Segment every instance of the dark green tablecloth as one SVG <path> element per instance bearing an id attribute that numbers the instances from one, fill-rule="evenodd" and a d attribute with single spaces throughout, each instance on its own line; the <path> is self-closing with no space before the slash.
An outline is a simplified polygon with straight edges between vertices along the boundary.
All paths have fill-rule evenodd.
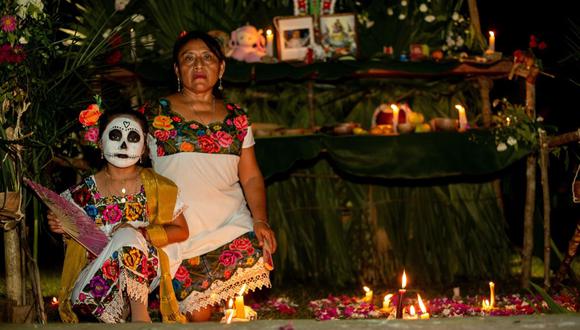
<path id="1" fill-rule="evenodd" d="M 503 169 L 528 154 L 530 150 L 521 146 L 517 149 L 511 147 L 501 153 L 497 151 L 493 136 L 489 131 L 473 131 L 465 133 L 438 132 L 392 136 L 333 136 L 319 135 L 288 137 L 256 138 L 256 155 L 263 174 L 266 178 L 290 170 L 297 161 L 313 159 L 321 154 L 328 159 L 335 169 L 357 176 L 391 179 L 413 179 L 436 178 L 465 175 L 470 176 L 490 174 Z"/>

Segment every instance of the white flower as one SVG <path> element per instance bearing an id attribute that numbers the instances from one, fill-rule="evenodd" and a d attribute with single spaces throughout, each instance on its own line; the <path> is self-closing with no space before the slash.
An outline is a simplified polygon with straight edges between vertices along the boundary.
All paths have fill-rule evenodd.
<path id="1" fill-rule="evenodd" d="M 452 19 L 453 21 L 457 21 L 459 18 L 459 13 L 455 12 L 452 14 Z"/>
<path id="2" fill-rule="evenodd" d="M 106 30 L 105 30 L 102 35 L 103 39 L 107 39 L 110 35 L 112 31 L 110 28 Z"/>
<path id="3" fill-rule="evenodd" d="M 543 122 L 544 120 L 545 119 L 541 116 L 538 116 L 536 120 L 538 122 Z"/>
<path id="4" fill-rule="evenodd" d="M 406 16 L 405 14 L 400 14 L 398 17 L 399 20 L 405 20 Z"/>
<path id="5" fill-rule="evenodd" d="M 23 45 L 28 44 L 28 40 L 23 36 L 21 37 L 20 37 L 18 42 Z"/>
<path id="6" fill-rule="evenodd" d="M 460 36 L 458 36 L 456 40 L 456 45 L 459 47 L 463 46 L 464 42 L 464 39 Z"/>
<path id="7" fill-rule="evenodd" d="M 390 6 L 387 10 L 387 14 L 388 16 L 392 16 L 394 15 L 394 11 L 393 10 Z"/>
<path id="8" fill-rule="evenodd" d="M 134 14 L 131 16 L 131 20 L 136 23 L 139 23 L 145 20 L 145 17 L 142 15 L 138 14 Z"/>
<path id="9" fill-rule="evenodd" d="M 430 23 L 434 21 L 435 21 L 436 17 L 433 15 L 428 15 L 425 17 L 425 21 L 429 23 Z"/>
<path id="10" fill-rule="evenodd" d="M 498 152 L 502 152 L 506 150 L 507 150 L 507 145 L 505 143 L 501 142 L 497 145 L 497 148 L 496 148 Z"/>
<path id="11" fill-rule="evenodd" d="M 428 6 L 426 4 L 422 3 L 419 7 L 420 12 L 427 12 L 428 8 Z"/>
<path id="12" fill-rule="evenodd" d="M 366 24 L 366 28 L 371 28 L 375 23 L 374 21 L 368 20 L 367 20 Z"/>
<path id="13" fill-rule="evenodd" d="M 115 10 L 118 11 L 123 11 L 125 8 L 130 2 L 130 0 L 115 0 Z"/>
<path id="14" fill-rule="evenodd" d="M 44 6 L 42 0 L 16 0 L 17 8 L 17 16 L 22 19 L 26 18 L 30 11 L 32 17 L 36 19 L 43 16 L 43 12 Z M 30 10 L 29 9 L 30 6 Z"/>
<path id="15" fill-rule="evenodd" d="M 402 0 L 401 2 L 401 6 L 405 7 L 406 5 L 407 7 L 407 3 L 408 4 L 406 0 Z"/>
<path id="16" fill-rule="evenodd" d="M 447 45 L 450 46 L 450 47 L 455 45 L 455 41 L 451 38 L 449 36 L 446 40 Z"/>
<path id="17" fill-rule="evenodd" d="M 507 143 L 508 145 L 513 146 L 516 144 L 517 144 L 517 140 L 514 137 L 510 136 L 509 138 L 508 136 Z"/>

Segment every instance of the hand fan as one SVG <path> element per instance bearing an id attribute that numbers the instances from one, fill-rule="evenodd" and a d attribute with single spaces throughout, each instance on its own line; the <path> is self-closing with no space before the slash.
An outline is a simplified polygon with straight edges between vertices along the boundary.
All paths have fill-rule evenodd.
<path id="1" fill-rule="evenodd" d="M 50 209 L 57 216 L 60 221 L 64 231 L 96 257 L 108 243 L 108 236 L 96 226 L 93 220 L 86 214 L 84 210 L 77 205 L 69 201 L 53 191 L 25 177 L 23 181 L 36 192 L 39 197 Z"/>

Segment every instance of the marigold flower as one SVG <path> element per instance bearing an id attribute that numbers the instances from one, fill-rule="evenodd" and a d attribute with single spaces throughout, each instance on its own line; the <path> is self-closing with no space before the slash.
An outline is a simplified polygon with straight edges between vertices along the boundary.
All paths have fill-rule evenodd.
<path id="1" fill-rule="evenodd" d="M 0 28 L 5 32 L 12 32 L 16 30 L 16 18 L 10 15 L 6 15 L 1 18 L 0 19 Z"/>
<path id="2" fill-rule="evenodd" d="M 79 120 L 83 126 L 88 127 L 86 126 L 91 126 L 96 125 L 101 115 L 102 114 L 98 105 L 96 104 L 90 104 L 87 109 L 83 110 L 79 115 Z"/>

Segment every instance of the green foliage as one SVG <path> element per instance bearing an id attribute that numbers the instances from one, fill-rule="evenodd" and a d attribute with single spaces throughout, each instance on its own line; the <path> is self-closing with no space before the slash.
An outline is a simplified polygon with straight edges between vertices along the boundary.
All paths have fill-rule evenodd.
<path id="1" fill-rule="evenodd" d="M 544 289 L 532 282 L 530 282 L 530 284 L 537 293 L 540 294 L 548 306 L 548 312 L 556 314 L 563 314 L 570 313 L 567 309 L 561 306 L 556 302 L 554 300 Z"/>

